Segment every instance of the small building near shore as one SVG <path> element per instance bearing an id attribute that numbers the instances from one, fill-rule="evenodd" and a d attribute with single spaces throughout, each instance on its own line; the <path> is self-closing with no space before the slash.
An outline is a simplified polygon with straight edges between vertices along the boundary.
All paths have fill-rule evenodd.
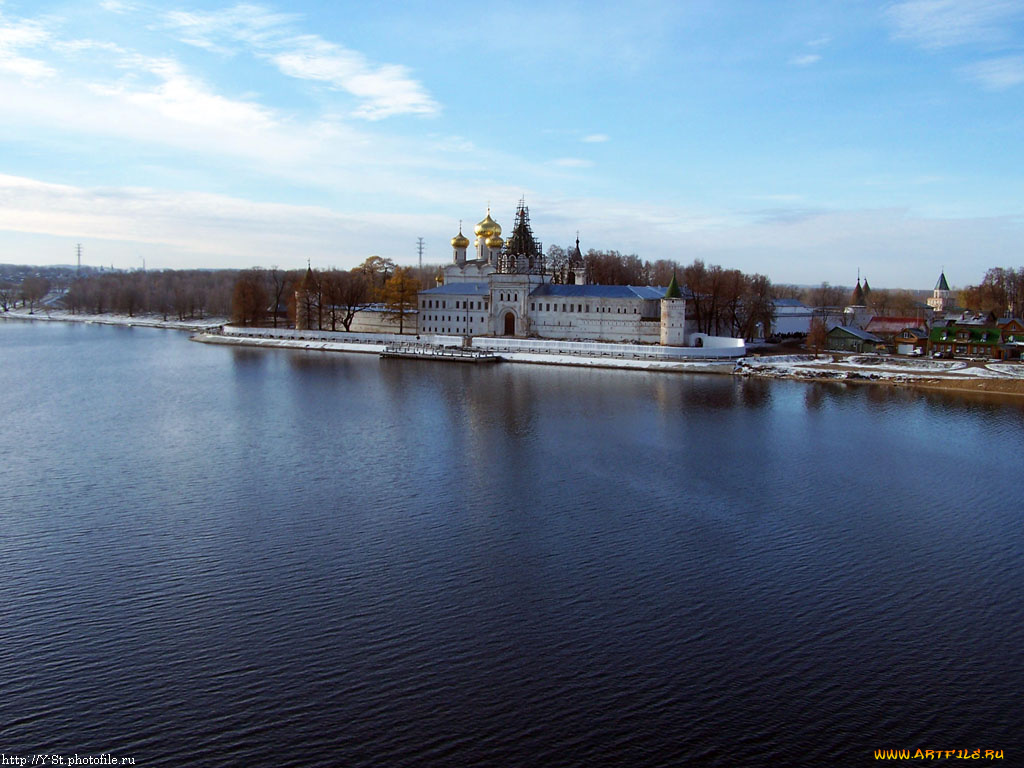
<path id="1" fill-rule="evenodd" d="M 826 350 L 832 351 L 862 353 L 875 352 L 884 349 L 885 343 L 883 339 L 857 327 L 850 326 L 834 325 L 828 332 L 826 338 Z"/>
<path id="2" fill-rule="evenodd" d="M 922 351 L 926 345 L 927 335 L 925 322 L 920 317 L 902 317 L 874 316 L 865 326 L 865 331 L 879 337 L 885 341 L 889 351 L 894 351 L 900 354 L 912 354 L 915 347 L 920 347 Z"/>
<path id="3" fill-rule="evenodd" d="M 1021 359 L 1024 348 L 1024 322 L 1018 318 L 1004 318 L 996 321 L 991 313 L 964 313 L 961 320 L 947 323 L 933 328 L 929 337 L 929 349 L 932 353 L 952 357 L 978 357 L 1002 360 Z"/>
<path id="4" fill-rule="evenodd" d="M 811 321 L 815 313 L 813 309 L 805 305 L 798 299 L 781 298 L 773 300 L 774 312 L 774 319 L 766 335 L 778 335 L 783 336 L 793 334 L 805 336 L 809 332 Z"/>

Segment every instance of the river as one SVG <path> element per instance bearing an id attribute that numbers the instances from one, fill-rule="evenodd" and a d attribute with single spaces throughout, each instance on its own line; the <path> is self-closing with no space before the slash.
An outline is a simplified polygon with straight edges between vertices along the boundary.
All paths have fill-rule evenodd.
<path id="1" fill-rule="evenodd" d="M 468 366 L 350 354 L 195 345 L 181 332 L 59 323 L 0 322 L 0 563 L 0 753 L 116 756 L 142 765 L 415 766 L 767 765 L 865 764 L 877 749 L 1003 749 L 1013 765 L 1024 747 L 1024 528 L 1021 524 L 1024 402 L 889 388 L 522 365 Z"/>

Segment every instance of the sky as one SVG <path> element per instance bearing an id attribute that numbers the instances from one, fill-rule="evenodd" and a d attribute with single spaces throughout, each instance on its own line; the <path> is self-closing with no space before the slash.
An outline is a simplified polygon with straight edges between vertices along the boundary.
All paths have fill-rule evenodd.
<path id="1" fill-rule="evenodd" d="M 147 2 L 143 0 L 0 0 L 0 263 L 74 264 L 76 244 L 82 243 L 83 263 L 124 268 L 353 267 L 372 253 L 415 264 L 420 236 L 428 264 L 451 260 L 450 237 L 470 230 L 488 211 L 509 232 L 518 200 L 528 204 L 535 233 L 544 244 L 602 249 L 688 263 L 695 259 L 767 275 L 775 283 L 852 285 L 860 273 L 875 288 L 931 288 L 942 268 L 953 286 L 978 283 L 989 267 L 1024 265 L 1024 0 L 906 0 L 901 2 L 741 0 L 534 2 Z"/>

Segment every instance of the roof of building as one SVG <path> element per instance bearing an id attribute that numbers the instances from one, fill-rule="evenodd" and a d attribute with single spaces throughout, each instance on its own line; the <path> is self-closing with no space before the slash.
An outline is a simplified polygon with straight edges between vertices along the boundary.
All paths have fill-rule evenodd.
<path id="1" fill-rule="evenodd" d="M 682 298 L 682 296 L 677 280 L 675 272 L 674 271 L 672 277 L 664 296 L 664 298 Z"/>
<path id="2" fill-rule="evenodd" d="M 924 322 L 919 318 L 906 316 L 900 317 L 874 316 L 866 325 L 865 330 L 872 333 L 898 333 L 906 328 L 923 328 Z"/>
<path id="3" fill-rule="evenodd" d="M 861 286 L 860 279 L 858 278 L 856 285 L 851 296 L 850 303 L 851 306 L 865 306 L 865 298 L 863 290 Z"/>
<path id="4" fill-rule="evenodd" d="M 577 235 L 575 246 L 569 254 L 569 265 L 583 264 L 585 262 L 579 246 L 579 238 L 577 233 Z"/>
<path id="5" fill-rule="evenodd" d="M 991 325 L 996 323 L 996 319 L 993 312 L 981 312 L 965 311 L 960 313 L 946 314 L 945 319 L 946 325 L 973 325 L 977 326 L 986 325 Z"/>
<path id="6" fill-rule="evenodd" d="M 945 291 L 949 291 L 950 289 L 943 270 L 941 273 L 935 286 L 935 290 Z"/>
<path id="7" fill-rule="evenodd" d="M 1002 336 L 1001 330 L 997 328 L 972 325 L 968 326 L 961 325 L 957 326 L 934 327 L 930 335 L 930 342 L 953 342 L 994 345 L 1000 343 Z M 957 338 L 961 335 L 966 333 L 966 338 Z"/>
<path id="8" fill-rule="evenodd" d="M 664 299 L 666 289 L 654 286 L 591 285 L 567 285 L 544 283 L 536 288 L 530 296 L 541 296 L 618 299 Z"/>
<path id="9" fill-rule="evenodd" d="M 449 295 L 464 295 L 485 296 L 489 294 L 489 282 L 454 282 L 419 291 L 420 294 L 428 294 L 432 296 Z"/>
<path id="10" fill-rule="evenodd" d="M 837 331 L 843 332 L 866 341 L 882 343 L 884 340 L 873 334 L 859 328 L 852 326 L 833 325 L 828 332 L 830 334 Z"/>
<path id="11" fill-rule="evenodd" d="M 917 339 L 926 339 L 928 335 L 925 331 L 920 328 L 912 327 L 906 327 L 908 328 L 901 329 L 900 333 L 904 333 Z"/>

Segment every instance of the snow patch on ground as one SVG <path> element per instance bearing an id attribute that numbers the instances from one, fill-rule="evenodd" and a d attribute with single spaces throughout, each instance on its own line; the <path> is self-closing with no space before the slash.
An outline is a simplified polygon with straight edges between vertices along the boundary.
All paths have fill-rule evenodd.
<path id="1" fill-rule="evenodd" d="M 24 320 L 73 322 L 125 326 L 153 327 L 177 330 L 203 331 L 218 328 L 229 321 L 226 317 L 209 317 L 201 319 L 188 319 L 183 321 L 175 319 L 164 320 L 162 315 L 139 315 L 131 317 L 123 315 L 71 313 L 65 310 L 41 310 L 30 314 L 27 310 L 11 310 L 7 312 L 0 312 L 0 318 Z"/>
<path id="2" fill-rule="evenodd" d="M 1024 378 L 1024 363 L 991 363 L 985 367 L 1004 376 L 1012 378 Z"/>

